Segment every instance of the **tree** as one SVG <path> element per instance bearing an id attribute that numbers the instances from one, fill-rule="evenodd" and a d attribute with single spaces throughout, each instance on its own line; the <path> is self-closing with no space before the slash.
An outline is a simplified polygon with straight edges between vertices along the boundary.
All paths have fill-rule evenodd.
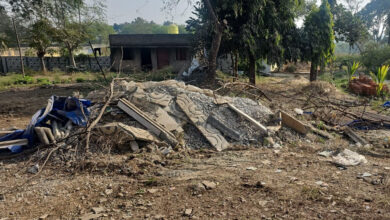
<path id="1" fill-rule="evenodd" d="M 291 29 L 295 28 L 294 19 L 297 14 L 295 10 L 297 6 L 295 0 L 281 1 L 272 0 L 268 1 L 257 0 L 251 1 L 217 0 L 212 2 L 212 7 L 216 12 L 215 16 L 224 23 L 222 33 L 221 30 L 215 31 L 215 18 L 212 19 L 207 7 L 203 4 L 197 5 L 195 14 L 198 18 L 192 18 L 187 22 L 191 31 L 195 31 L 197 40 L 201 41 L 199 50 L 203 47 L 212 49 L 221 36 L 221 46 L 217 52 L 234 54 L 236 60 L 235 64 L 239 57 L 248 61 L 250 82 L 255 84 L 256 78 L 256 68 L 259 60 L 265 60 L 271 64 L 275 63 L 280 64 L 284 61 L 284 50 L 282 40 Z M 209 66 L 211 61 L 209 56 Z M 208 76 L 213 76 L 211 72 Z"/>
<path id="2" fill-rule="evenodd" d="M 359 44 L 361 44 L 368 39 L 369 34 L 367 29 L 365 25 L 361 19 L 350 11 L 347 10 L 342 4 L 337 4 L 332 8 L 332 12 L 334 21 L 334 25 L 335 37 L 337 41 L 344 41 L 348 43 L 351 49 L 356 45 L 361 52 Z"/>
<path id="3" fill-rule="evenodd" d="M 88 35 L 92 37 L 91 42 L 95 44 L 108 44 L 110 34 L 114 34 L 116 33 L 113 27 L 105 22 L 95 21 L 88 25 L 87 30 Z"/>
<path id="4" fill-rule="evenodd" d="M 318 66 L 321 65 L 321 62 L 326 62 L 330 60 L 334 53 L 334 41 L 333 20 L 332 15 L 329 4 L 327 0 L 323 0 L 320 7 L 313 10 L 306 18 L 304 24 L 304 29 L 306 37 L 307 45 L 305 45 L 305 49 L 304 54 L 305 59 L 311 61 L 310 81 L 315 81 L 317 78 Z"/>
<path id="5" fill-rule="evenodd" d="M 388 0 L 373 0 L 365 6 L 358 14 L 360 16 L 367 26 L 377 42 L 379 42 L 383 39 L 386 34 L 390 36 L 390 25 L 388 21 L 388 20 L 390 16 L 390 1 Z"/>
<path id="6" fill-rule="evenodd" d="M 44 73 L 47 71 L 45 63 L 44 58 L 47 52 L 47 50 L 52 44 L 55 32 L 49 21 L 46 19 L 42 19 L 35 22 L 35 23 L 31 25 L 29 35 L 29 46 L 35 49 L 37 53 L 37 55 L 40 59 L 41 68 Z"/>

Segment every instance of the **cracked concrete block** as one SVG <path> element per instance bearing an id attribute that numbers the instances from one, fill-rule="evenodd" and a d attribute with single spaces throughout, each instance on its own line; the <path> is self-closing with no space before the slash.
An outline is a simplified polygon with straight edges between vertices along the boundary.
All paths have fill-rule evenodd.
<path id="1" fill-rule="evenodd" d="M 184 93 L 178 96 L 176 101 L 179 106 L 184 112 L 190 120 L 200 132 L 217 151 L 221 151 L 229 147 L 230 145 L 217 129 L 206 123 L 207 118 L 191 100 Z"/>

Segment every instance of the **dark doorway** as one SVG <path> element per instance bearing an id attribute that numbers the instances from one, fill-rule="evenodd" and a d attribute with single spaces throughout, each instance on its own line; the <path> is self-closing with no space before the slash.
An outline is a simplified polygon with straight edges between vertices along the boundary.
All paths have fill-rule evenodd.
<path id="1" fill-rule="evenodd" d="M 151 49 L 147 48 L 142 48 L 141 51 L 141 66 L 143 71 L 151 71 L 153 68 L 151 54 Z"/>
<path id="2" fill-rule="evenodd" d="M 170 50 L 167 48 L 158 48 L 157 51 L 157 57 L 158 65 L 158 69 L 160 69 L 162 68 L 170 65 Z"/>

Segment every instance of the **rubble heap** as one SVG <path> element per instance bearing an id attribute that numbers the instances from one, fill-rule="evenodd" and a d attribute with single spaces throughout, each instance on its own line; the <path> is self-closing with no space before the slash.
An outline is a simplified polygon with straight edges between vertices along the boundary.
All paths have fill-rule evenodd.
<path id="1" fill-rule="evenodd" d="M 97 128 L 100 135 L 109 135 L 112 141 L 115 134 L 117 141 L 125 144 L 135 150 L 141 145 L 146 142 L 162 143 L 173 148 L 179 145 L 193 149 L 208 147 L 220 151 L 235 145 L 258 146 L 262 145 L 264 137 L 268 135 L 270 131 L 265 125 L 271 125 L 274 114 L 266 107 L 260 103 L 246 98 L 216 96 L 212 90 L 203 89 L 174 80 L 160 82 L 147 82 L 141 83 L 122 81 L 115 85 L 113 103 L 119 103 L 109 110 L 110 114 L 105 115 Z M 105 96 L 104 91 L 94 91 L 89 94 L 87 98 L 93 101 L 98 100 Z M 99 107 L 92 107 L 91 112 L 92 117 L 98 114 Z"/>

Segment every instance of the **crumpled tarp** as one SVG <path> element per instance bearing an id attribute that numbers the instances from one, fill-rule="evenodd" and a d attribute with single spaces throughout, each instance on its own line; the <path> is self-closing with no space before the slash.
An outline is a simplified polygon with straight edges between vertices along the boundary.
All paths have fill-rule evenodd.
<path id="1" fill-rule="evenodd" d="M 28 148 L 30 148 L 36 145 L 36 140 L 34 132 L 34 127 L 52 127 L 46 123 L 50 120 L 55 120 L 58 122 L 65 124 L 69 120 L 71 120 L 73 124 L 80 126 L 85 126 L 87 125 L 90 112 L 87 108 L 92 105 L 89 100 L 79 99 L 72 97 L 64 97 L 52 96 L 48 101 L 47 107 L 40 110 L 34 114 L 32 118 L 30 123 L 25 130 L 17 130 L 12 133 L 2 137 L 0 137 L 0 141 L 8 141 L 18 139 L 28 139 L 29 143 Z M 13 153 L 19 153 L 23 150 L 23 146 L 11 146 L 7 148 Z"/>

